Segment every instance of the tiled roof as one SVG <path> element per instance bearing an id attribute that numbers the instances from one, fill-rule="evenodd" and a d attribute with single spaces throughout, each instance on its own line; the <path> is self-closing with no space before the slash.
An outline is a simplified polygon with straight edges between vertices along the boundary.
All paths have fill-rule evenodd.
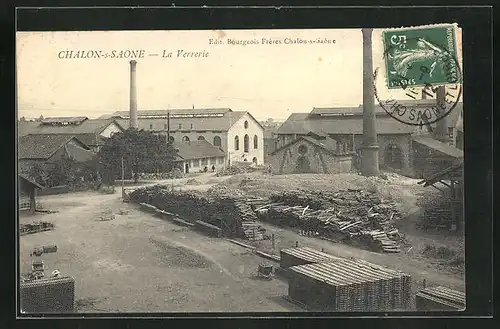
<path id="1" fill-rule="evenodd" d="M 18 159 L 49 159 L 54 153 L 73 139 L 83 147 L 87 147 L 73 136 L 64 134 L 63 135 L 53 134 L 31 134 L 29 135 L 18 137 Z"/>
<path id="2" fill-rule="evenodd" d="M 204 139 L 199 141 L 183 142 L 178 142 L 173 144 L 174 148 L 178 150 L 178 157 L 185 160 L 196 159 L 208 158 L 213 157 L 224 157 L 225 153 L 218 147 L 214 146 Z"/>
<path id="3" fill-rule="evenodd" d="M 26 175 L 18 173 L 18 178 L 19 178 L 25 181 L 31 185 L 35 186 L 35 187 L 40 189 L 44 187 L 42 186 Z"/>
<path id="4" fill-rule="evenodd" d="M 171 110 L 170 127 L 170 131 L 190 131 L 194 130 L 205 131 L 227 131 L 243 116 L 249 112 L 242 111 L 233 111 L 229 109 L 220 109 L 218 110 L 210 109 L 196 110 Z M 138 129 L 151 130 L 150 127 L 152 124 L 153 130 L 160 131 L 165 130 L 165 126 L 167 122 L 167 111 L 144 111 L 138 111 L 139 120 L 138 121 Z M 125 127 L 129 127 L 128 111 L 120 111 L 115 113 L 126 113 L 127 117 L 122 119 L 117 118 L 116 121 Z M 210 117 L 196 117 L 195 114 L 215 115 Z M 142 115 L 158 116 L 156 117 L 145 117 L 141 118 Z M 184 115 L 187 117 L 175 117 L 174 114 L 180 115 Z M 214 116 L 218 114 L 224 114 L 221 116 Z M 256 121 L 259 125 L 261 124 Z M 188 116 L 193 115 L 193 117 Z"/>
<path id="5" fill-rule="evenodd" d="M 413 141 L 446 155 L 455 158 L 463 158 L 463 152 L 462 150 L 437 140 L 429 136 L 424 135 L 412 136 Z"/>
<path id="6" fill-rule="evenodd" d="M 18 122 L 18 135 L 23 136 L 29 134 L 72 134 L 76 135 L 83 134 L 99 134 L 114 121 L 122 128 L 124 128 L 119 123 L 112 119 L 86 119 L 79 124 L 57 125 L 45 124 L 38 122 Z M 58 118 L 49 118 L 54 120 Z"/>
<path id="7" fill-rule="evenodd" d="M 330 134 L 363 134 L 363 123 L 362 116 L 319 117 L 315 118 L 311 118 L 308 113 L 293 113 L 287 120 L 278 130 L 278 134 L 306 134 L 310 132 Z M 388 116 L 381 116 L 376 118 L 376 128 L 378 134 L 411 134 L 414 130 L 414 126 L 407 125 L 399 122 L 387 115 Z"/>

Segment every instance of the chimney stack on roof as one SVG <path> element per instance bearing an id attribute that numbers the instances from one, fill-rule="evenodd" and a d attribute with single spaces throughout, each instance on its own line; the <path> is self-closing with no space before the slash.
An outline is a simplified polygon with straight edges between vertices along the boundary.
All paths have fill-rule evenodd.
<path id="1" fill-rule="evenodd" d="M 137 62 L 135 60 L 131 60 L 130 63 L 130 127 L 138 129 L 137 101 L 136 78 L 136 66 Z"/>

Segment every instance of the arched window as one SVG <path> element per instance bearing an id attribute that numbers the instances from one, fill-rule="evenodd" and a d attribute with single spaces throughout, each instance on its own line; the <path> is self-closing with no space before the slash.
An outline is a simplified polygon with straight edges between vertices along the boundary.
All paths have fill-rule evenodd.
<path id="1" fill-rule="evenodd" d="M 213 139 L 213 145 L 216 146 L 221 147 L 221 138 L 219 136 L 215 136 Z"/>
<path id="2" fill-rule="evenodd" d="M 258 139 L 257 135 L 254 135 L 253 141 L 253 145 L 254 149 L 258 149 Z"/>
<path id="3" fill-rule="evenodd" d="M 235 150 L 239 150 L 239 137 L 237 136 L 235 136 L 234 141 L 234 148 Z"/>
<path id="4" fill-rule="evenodd" d="M 244 128 L 247 129 L 249 125 L 247 120 L 246 122 L 245 120 L 244 124 Z"/>
<path id="5" fill-rule="evenodd" d="M 174 137 L 173 136 L 169 136 L 169 141 L 170 143 L 174 143 L 175 141 Z"/>
<path id="6" fill-rule="evenodd" d="M 205 140 L 205 137 L 204 136 L 200 136 L 199 135 L 198 140 Z"/>
<path id="7" fill-rule="evenodd" d="M 184 136 L 182 139 L 183 142 L 189 142 L 190 140 L 188 136 Z"/>
<path id="8" fill-rule="evenodd" d="M 249 152 L 249 136 L 246 134 L 244 137 L 244 152 Z"/>

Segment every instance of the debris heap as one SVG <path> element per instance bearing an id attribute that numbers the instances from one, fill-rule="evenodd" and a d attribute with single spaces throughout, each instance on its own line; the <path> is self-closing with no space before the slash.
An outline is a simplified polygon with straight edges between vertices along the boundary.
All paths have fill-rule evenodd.
<path id="1" fill-rule="evenodd" d="M 374 193 L 358 190 L 347 190 L 335 192 L 313 192 L 298 190 L 272 195 L 269 200 L 261 199 L 249 200 L 258 216 L 277 225 L 299 228 L 304 231 L 320 235 L 326 238 L 362 244 L 372 250 L 382 252 L 400 252 L 399 245 L 400 238 L 398 230 L 392 226 L 392 222 L 401 217 L 395 205 L 378 197 Z"/>

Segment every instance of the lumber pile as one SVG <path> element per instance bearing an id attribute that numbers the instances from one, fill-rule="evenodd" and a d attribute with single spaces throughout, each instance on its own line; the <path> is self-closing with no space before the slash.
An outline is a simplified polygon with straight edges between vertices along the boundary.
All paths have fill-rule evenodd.
<path id="1" fill-rule="evenodd" d="M 349 190 L 334 192 L 314 192 L 297 190 L 299 191 L 289 191 L 279 194 L 273 194 L 269 200 L 259 199 L 249 200 L 258 216 L 276 225 L 299 228 L 306 232 L 312 232 L 326 238 L 359 243 L 373 251 L 384 252 L 400 252 L 399 243 L 400 238 L 398 230 L 393 227 L 391 223 L 401 215 L 393 204 L 380 198 L 373 193 L 357 190 Z"/>
<path id="2" fill-rule="evenodd" d="M 148 204 L 158 209 L 176 214 L 181 217 L 194 223 L 198 221 L 217 227 L 221 230 L 222 234 L 226 236 L 240 237 L 255 240 L 262 240 L 264 237 L 264 230 L 257 222 L 257 216 L 243 196 L 244 192 L 230 189 L 226 186 L 220 185 L 211 188 L 206 195 L 199 192 L 184 192 L 172 190 L 167 186 L 156 185 L 142 188 L 136 190 L 130 194 L 131 200 L 137 203 L 144 204 Z"/>
<path id="3" fill-rule="evenodd" d="M 52 223 L 40 221 L 35 221 L 35 222 L 23 224 L 20 224 L 20 233 L 21 237 L 23 235 L 32 234 L 45 231 L 53 230 L 55 226 Z"/>

